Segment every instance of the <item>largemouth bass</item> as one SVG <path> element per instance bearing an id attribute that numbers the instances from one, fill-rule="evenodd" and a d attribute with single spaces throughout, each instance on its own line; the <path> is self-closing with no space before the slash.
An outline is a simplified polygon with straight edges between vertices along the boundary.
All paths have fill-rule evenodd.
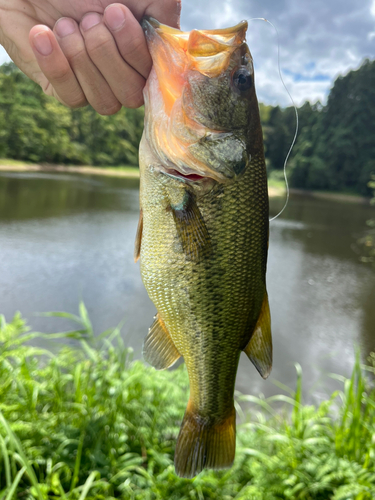
<path id="1" fill-rule="evenodd" d="M 165 369 L 171 366 L 182 356 L 186 363 L 190 384 L 190 397 L 177 442 L 175 456 L 175 472 L 182 477 L 193 477 L 204 468 L 220 469 L 232 466 L 235 454 L 235 428 L 234 389 L 240 353 L 244 351 L 264 378 L 269 375 L 272 363 L 272 348 L 269 309 L 265 281 L 267 257 L 269 216 L 267 184 L 261 126 L 255 89 L 252 57 L 245 42 L 247 23 L 243 22 L 232 28 L 217 30 L 184 32 L 162 25 L 150 17 L 142 22 L 154 64 L 145 89 L 145 128 L 140 147 L 140 219 L 136 239 L 135 260 L 141 259 L 141 271 L 143 282 L 158 312 L 144 343 L 144 358 L 157 369 Z"/>

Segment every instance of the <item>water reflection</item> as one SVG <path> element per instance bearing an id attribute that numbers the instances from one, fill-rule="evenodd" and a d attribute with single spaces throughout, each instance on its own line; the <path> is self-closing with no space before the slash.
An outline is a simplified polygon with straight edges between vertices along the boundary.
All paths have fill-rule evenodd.
<path id="1" fill-rule="evenodd" d="M 75 213 L 86 212 L 92 210 L 121 210 L 132 211 L 138 209 L 138 197 L 137 190 L 139 182 L 135 179 L 129 179 L 124 183 L 122 179 L 96 176 L 46 173 L 0 173 L 0 220 L 4 221 L 57 217 Z"/>
<path id="2" fill-rule="evenodd" d="M 136 355 L 140 356 L 142 342 L 155 312 L 141 281 L 138 266 L 133 263 L 133 247 L 138 217 L 138 198 L 137 181 L 118 178 L 58 174 L 22 173 L 0 174 L 0 310 L 9 320 L 16 310 L 20 310 L 34 328 L 49 331 L 62 328 L 61 321 L 33 316 L 36 311 L 63 310 L 76 313 L 78 301 L 82 298 L 86 303 L 95 329 L 98 333 L 125 320 L 124 334 L 127 343 L 135 348 Z M 271 224 L 268 282 L 273 328 L 275 360 L 273 373 L 267 382 L 262 381 L 246 357 L 241 357 L 237 387 L 244 392 L 272 394 L 280 391 L 271 381 L 276 379 L 293 387 L 295 379 L 294 363 L 299 361 L 304 371 L 305 393 L 320 398 L 328 389 L 325 374 L 332 372 L 348 374 L 353 363 L 355 346 L 360 344 L 364 359 L 375 346 L 375 272 L 358 262 L 358 258 L 351 248 L 357 234 L 375 211 L 367 206 L 341 203 L 298 196 L 293 196 L 287 209 L 282 216 Z M 272 200 L 272 213 L 278 213 L 282 200 Z"/>

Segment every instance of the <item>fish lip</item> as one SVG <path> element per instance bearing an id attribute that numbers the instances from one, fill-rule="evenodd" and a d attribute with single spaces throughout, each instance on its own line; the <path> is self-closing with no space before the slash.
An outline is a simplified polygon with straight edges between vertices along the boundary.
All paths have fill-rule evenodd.
<path id="1" fill-rule="evenodd" d="M 157 171 L 162 174 L 185 183 L 192 184 L 198 184 L 212 182 L 217 182 L 223 184 L 231 180 L 230 178 L 226 176 L 219 172 L 202 172 L 201 170 L 195 169 L 185 166 L 177 165 L 171 162 L 167 162 L 168 165 L 165 164 L 165 158 L 164 162 L 159 164 L 156 168 Z"/>
<path id="2" fill-rule="evenodd" d="M 164 33 L 168 34 L 181 35 L 185 33 L 180 30 L 161 23 L 153 17 L 147 15 L 142 18 L 140 25 L 145 33 L 147 39 L 152 37 L 158 30 L 160 34 Z"/>
<path id="3" fill-rule="evenodd" d="M 161 173 L 179 181 L 190 184 L 202 183 L 215 180 L 211 177 L 205 176 L 198 174 L 194 173 L 190 174 L 182 174 L 179 170 L 175 168 L 176 169 L 165 170 L 161 170 Z"/>

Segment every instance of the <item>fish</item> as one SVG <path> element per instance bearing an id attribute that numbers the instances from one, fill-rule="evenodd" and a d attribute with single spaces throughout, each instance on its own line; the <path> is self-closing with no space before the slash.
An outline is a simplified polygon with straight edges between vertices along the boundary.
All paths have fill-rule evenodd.
<path id="1" fill-rule="evenodd" d="M 192 478 L 206 468 L 219 469 L 231 467 L 235 458 L 236 418 L 234 403 L 234 389 L 240 354 L 245 353 L 263 378 L 267 378 L 272 368 L 272 347 L 270 313 L 266 285 L 266 274 L 269 228 L 269 207 L 262 131 L 254 82 L 253 60 L 246 42 L 247 21 L 226 29 L 182 31 L 162 24 L 150 17 L 144 17 L 142 23 L 153 65 L 144 90 L 145 122 L 139 151 L 140 171 L 140 215 L 136 238 L 134 260 L 139 259 L 142 279 L 149 296 L 156 307 L 157 313 L 144 341 L 143 358 L 158 370 L 170 368 L 180 357 L 185 361 L 190 385 L 189 399 L 176 444 L 174 462 L 176 474 L 185 478 Z"/>

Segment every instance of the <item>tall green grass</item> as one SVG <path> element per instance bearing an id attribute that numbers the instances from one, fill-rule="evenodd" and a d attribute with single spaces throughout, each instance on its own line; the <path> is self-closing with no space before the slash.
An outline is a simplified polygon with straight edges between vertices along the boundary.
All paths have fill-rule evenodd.
<path id="1" fill-rule="evenodd" d="M 188 380 L 184 366 L 170 372 L 158 372 L 138 361 L 131 361 L 131 351 L 122 344 L 119 327 L 95 339 L 87 313 L 82 303 L 79 317 L 58 313 L 77 322 L 77 330 L 48 337 L 63 340 L 67 337 L 76 339 L 74 345 L 62 347 L 56 354 L 31 345 L 38 334 L 29 332 L 19 314 L 9 324 L 0 316 L 0 499 L 42 499 L 81 500 L 87 499 L 192 500 L 216 499 L 257 500 L 301 499 L 368 500 L 375 498 L 375 396 L 357 359 L 351 379 L 341 379 L 342 389 L 318 407 L 304 405 L 302 399 L 302 373 L 298 366 L 296 391 L 285 388 L 285 394 L 266 399 L 238 394 L 236 404 L 250 409 L 247 416 L 241 416 L 238 431 L 236 462 L 231 470 L 216 472 L 204 472 L 192 480 L 180 479 L 174 475 L 173 458 L 175 441 L 188 397 Z"/>

